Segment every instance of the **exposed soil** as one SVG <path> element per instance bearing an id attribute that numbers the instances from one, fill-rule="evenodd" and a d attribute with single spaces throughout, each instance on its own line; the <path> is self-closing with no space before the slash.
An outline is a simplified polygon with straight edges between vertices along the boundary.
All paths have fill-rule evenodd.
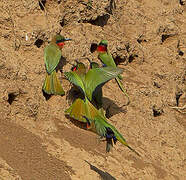
<path id="1" fill-rule="evenodd" d="M 1 0 L 0 5 L 0 129 L 0 180 L 64 180 L 68 179 L 77 180 L 93 180 L 102 179 L 106 180 L 141 179 L 148 179 L 182 180 L 186 179 L 186 109 L 176 109 L 171 107 L 184 107 L 186 103 L 186 0 L 129 0 L 93 1 L 92 5 L 86 4 L 87 0 L 44 0 L 40 1 L 32 0 Z M 108 114 L 110 121 L 124 136 L 130 145 L 140 153 L 140 158 L 118 142 L 110 153 L 105 153 L 105 142 L 99 142 L 98 136 L 82 128 L 73 121 L 64 116 L 64 110 L 71 104 L 66 96 L 53 96 L 47 101 L 43 95 L 42 87 L 46 72 L 44 64 L 43 52 L 44 48 L 55 33 L 60 33 L 66 37 L 73 38 L 72 42 L 68 42 L 62 51 L 63 57 L 63 71 L 69 71 L 76 58 L 88 64 L 88 61 L 81 59 L 87 57 L 98 62 L 97 54 L 90 52 L 91 43 L 97 43 L 103 39 L 107 39 L 109 43 L 109 50 L 115 59 L 119 67 L 124 68 L 123 82 L 132 102 L 127 106 L 120 107 L 128 101 L 120 91 L 114 79 L 106 84 L 103 89 L 105 110 L 109 107 Z M 67 95 L 71 87 L 70 83 L 65 79 L 63 73 L 57 72 Z"/>

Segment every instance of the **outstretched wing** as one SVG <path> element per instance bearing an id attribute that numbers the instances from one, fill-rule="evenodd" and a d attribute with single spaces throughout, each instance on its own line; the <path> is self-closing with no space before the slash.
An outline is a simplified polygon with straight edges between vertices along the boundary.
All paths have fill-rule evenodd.
<path id="1" fill-rule="evenodd" d="M 104 67 L 102 68 L 95 68 L 88 71 L 85 77 L 85 89 L 86 95 L 89 99 L 91 101 L 92 99 L 92 95 L 97 86 L 98 86 L 105 83 L 110 80 L 117 77 L 117 76 L 123 72 L 123 69 L 115 67 Z"/>
<path id="2" fill-rule="evenodd" d="M 83 93 L 84 94 L 85 94 L 85 90 L 83 82 L 81 78 L 79 77 L 81 76 L 77 76 L 79 75 L 75 72 L 72 71 L 68 72 L 64 72 L 65 77 L 72 83 L 78 87 L 80 88 L 80 89 Z"/>
<path id="3" fill-rule="evenodd" d="M 50 74 L 54 71 L 58 64 L 60 60 L 62 53 L 61 55 L 61 50 L 56 46 L 52 44 L 51 44 L 47 46 L 46 47 L 44 50 L 44 59 L 46 67 L 47 72 Z"/>

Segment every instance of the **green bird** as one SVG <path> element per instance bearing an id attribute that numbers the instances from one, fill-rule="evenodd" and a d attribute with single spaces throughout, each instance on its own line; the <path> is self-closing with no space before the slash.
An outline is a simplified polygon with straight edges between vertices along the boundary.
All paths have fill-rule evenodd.
<path id="1" fill-rule="evenodd" d="M 96 50 L 98 51 L 98 57 L 101 61 L 103 64 L 103 66 L 110 67 L 116 67 L 115 61 L 114 60 L 112 56 L 109 52 L 107 48 L 108 44 L 108 41 L 106 40 L 102 40 L 98 45 Z M 121 90 L 126 96 L 128 99 L 128 101 L 127 106 L 130 102 L 129 97 L 125 90 L 121 81 L 122 77 L 120 74 L 115 78 L 115 79 Z"/>
<path id="2" fill-rule="evenodd" d="M 95 105 L 98 109 L 102 108 L 101 110 L 104 114 L 104 111 L 102 107 L 103 103 L 102 100 L 103 94 L 102 90 L 102 86 L 98 86 L 94 92 L 93 95 L 92 100 L 93 98 L 93 102 L 91 103 L 95 104 Z M 89 69 L 99 68 L 99 64 L 95 62 L 90 60 L 91 59 L 87 58 L 90 64 L 90 68 Z"/>
<path id="3" fill-rule="evenodd" d="M 50 95 L 52 94 L 57 95 L 64 95 L 65 93 L 56 74 L 56 68 L 59 63 L 60 60 L 62 55 L 61 50 L 63 48 L 65 40 L 66 41 L 72 40 L 68 38 L 64 38 L 63 36 L 59 35 L 55 35 L 49 45 L 45 47 L 44 52 L 44 58 L 46 69 L 47 74 L 42 88 L 44 92 Z"/>
<path id="4" fill-rule="evenodd" d="M 121 73 L 124 71 L 120 68 L 115 68 L 111 67 L 97 68 L 91 69 L 86 72 L 86 68 L 84 64 L 82 63 L 78 63 L 76 67 L 74 67 L 73 71 L 63 73 L 69 81 L 79 88 L 82 93 L 84 96 L 83 100 L 79 99 L 76 99 L 72 105 L 65 112 L 66 114 L 75 119 L 84 122 L 86 122 L 84 118 L 79 114 L 81 110 L 80 108 L 84 107 L 84 112 L 87 117 L 94 117 L 94 112 L 91 112 L 93 105 L 89 102 L 92 102 L 93 98 L 94 91 L 95 91 L 97 87 L 101 86 L 110 80 L 116 77 Z M 85 103 L 82 105 L 78 105 L 82 103 Z"/>
<path id="5" fill-rule="evenodd" d="M 118 141 L 129 148 L 129 149 L 135 153 L 139 156 L 141 155 L 129 146 L 124 138 L 118 131 L 114 126 L 109 123 L 108 123 L 107 119 L 102 116 L 98 113 L 98 115 L 93 118 L 92 119 L 85 116 L 82 116 L 86 119 L 87 123 L 90 127 L 89 129 L 97 134 L 102 138 L 105 138 L 107 143 L 106 146 L 106 153 L 107 151 L 108 153 L 113 146 L 113 142 L 115 145 L 117 141 Z"/>

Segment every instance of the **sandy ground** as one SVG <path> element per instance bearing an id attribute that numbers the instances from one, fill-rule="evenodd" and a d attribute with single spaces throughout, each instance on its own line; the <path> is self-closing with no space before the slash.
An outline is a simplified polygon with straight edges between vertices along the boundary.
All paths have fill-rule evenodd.
<path id="1" fill-rule="evenodd" d="M 186 180 L 186 118 L 185 109 L 179 110 L 170 108 L 177 105 L 175 96 L 179 97 L 179 107 L 183 107 L 186 103 L 186 2 L 182 0 L 156 0 L 152 1 L 146 0 L 115 0 L 116 6 L 114 6 L 114 1 L 93 1 L 92 8 L 77 0 L 43 0 L 44 8 L 35 0 L 1 0 L 0 5 L 0 130 L 0 179 L 5 180 L 95 180 L 99 179 L 110 180 L 136 179 L 151 180 L 155 179 L 176 180 Z M 63 36 L 72 38 L 73 42 L 67 42 L 63 50 L 63 55 L 66 60 L 72 63 L 77 59 L 84 57 L 97 61 L 97 54 L 89 52 L 91 43 L 97 43 L 102 39 L 107 39 L 109 43 L 109 49 L 115 59 L 124 70 L 123 81 L 131 100 L 130 104 L 121 108 L 126 102 L 126 98 L 120 91 L 115 81 L 111 81 L 104 86 L 104 108 L 110 107 L 109 115 L 111 123 L 117 127 L 127 140 L 129 144 L 141 154 L 140 158 L 125 147 L 118 143 L 109 154 L 105 152 L 105 142 L 99 142 L 96 135 L 79 127 L 64 116 L 64 110 L 70 106 L 66 96 L 52 96 L 47 102 L 41 91 L 45 75 L 45 69 L 43 55 L 44 48 L 53 35 L 60 32 Z M 67 95 L 71 86 L 59 71 L 59 76 Z M 72 66 L 66 62 L 62 71 L 68 71 Z"/>

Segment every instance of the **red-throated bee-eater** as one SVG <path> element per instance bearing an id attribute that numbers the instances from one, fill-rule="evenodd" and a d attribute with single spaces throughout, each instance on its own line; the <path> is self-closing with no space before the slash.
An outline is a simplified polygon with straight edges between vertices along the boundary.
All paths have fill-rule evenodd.
<path id="1" fill-rule="evenodd" d="M 52 39 L 48 46 L 45 47 L 44 52 L 44 59 L 47 73 L 46 76 L 43 86 L 43 88 L 42 88 L 44 92 L 50 95 L 52 94 L 57 95 L 64 95 L 65 93 L 62 87 L 58 78 L 57 79 L 56 69 L 57 65 L 58 65 L 62 55 L 61 50 L 63 48 L 64 44 L 65 41 L 72 40 L 70 39 L 62 37 L 64 36 L 59 35 L 55 35 Z"/>

